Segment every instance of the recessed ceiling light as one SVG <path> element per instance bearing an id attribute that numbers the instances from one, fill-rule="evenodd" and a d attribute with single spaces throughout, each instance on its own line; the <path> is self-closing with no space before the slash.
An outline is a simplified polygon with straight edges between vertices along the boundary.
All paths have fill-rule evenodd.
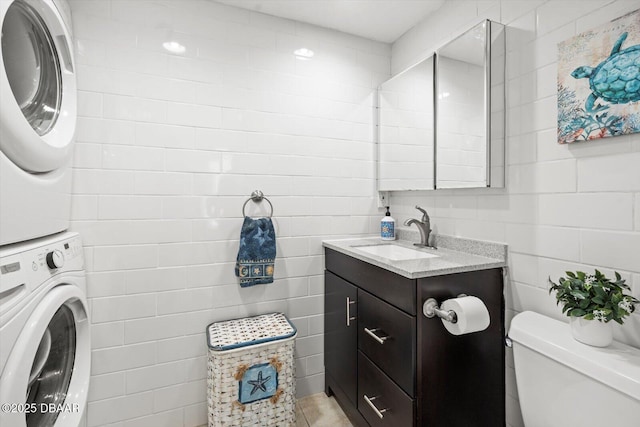
<path id="1" fill-rule="evenodd" d="M 303 60 L 307 60 L 311 59 L 314 55 L 314 53 L 312 50 L 305 48 L 301 48 L 294 51 L 294 55 L 299 59 Z"/>
<path id="2" fill-rule="evenodd" d="M 179 54 L 183 53 L 186 51 L 186 47 L 178 42 L 176 41 L 167 41 L 169 42 L 164 42 L 163 45 L 164 49 L 172 53 Z"/>

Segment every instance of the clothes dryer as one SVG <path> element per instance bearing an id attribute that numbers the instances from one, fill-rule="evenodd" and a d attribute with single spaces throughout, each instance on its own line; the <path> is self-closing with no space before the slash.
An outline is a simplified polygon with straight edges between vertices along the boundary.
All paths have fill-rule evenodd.
<path id="1" fill-rule="evenodd" d="M 0 162 L 0 245 L 23 241 L 67 230 L 70 218 L 71 160 L 76 121 L 77 95 L 72 36 L 68 6 L 64 0 L 0 0 L 1 47 L 0 52 Z"/>
<path id="2" fill-rule="evenodd" d="M 51 236 L 0 248 L 0 360 L 0 425 L 16 427 L 48 426 L 53 427 L 78 427 L 85 409 L 90 377 L 90 337 L 83 255 L 81 240 L 77 233 L 64 232 Z"/>

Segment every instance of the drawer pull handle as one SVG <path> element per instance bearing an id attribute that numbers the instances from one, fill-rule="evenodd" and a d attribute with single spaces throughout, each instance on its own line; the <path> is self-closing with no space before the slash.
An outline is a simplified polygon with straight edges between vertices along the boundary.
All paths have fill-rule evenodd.
<path id="1" fill-rule="evenodd" d="M 386 409 L 378 409 L 372 401 L 376 399 L 377 398 L 376 396 L 372 397 L 369 397 L 365 395 L 363 395 L 365 401 L 372 409 L 381 420 L 384 416 L 383 414 L 388 410 Z"/>
<path id="2" fill-rule="evenodd" d="M 379 343 L 383 345 L 388 338 L 389 340 L 389 336 L 383 336 L 381 337 L 374 333 L 381 330 L 379 328 L 369 329 L 365 327 L 364 331 Z"/>
<path id="3" fill-rule="evenodd" d="M 351 321 L 356 319 L 356 317 L 352 317 L 350 313 L 350 307 L 351 305 L 356 303 L 356 301 L 351 301 L 350 297 L 346 297 L 346 326 L 349 327 L 351 326 Z"/>

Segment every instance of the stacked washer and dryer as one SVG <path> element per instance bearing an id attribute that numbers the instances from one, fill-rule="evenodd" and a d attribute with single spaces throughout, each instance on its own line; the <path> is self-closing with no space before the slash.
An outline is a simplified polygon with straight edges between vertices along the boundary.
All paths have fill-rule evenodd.
<path id="1" fill-rule="evenodd" d="M 83 418 L 88 392 L 90 373 L 90 339 L 83 251 L 80 236 L 69 231 L 71 192 L 71 161 L 76 120 L 77 95 L 72 33 L 69 9 L 65 0 L 0 0 L 0 23 L 1 27 L 0 72 L 0 426 L 31 426 L 77 427 Z"/>

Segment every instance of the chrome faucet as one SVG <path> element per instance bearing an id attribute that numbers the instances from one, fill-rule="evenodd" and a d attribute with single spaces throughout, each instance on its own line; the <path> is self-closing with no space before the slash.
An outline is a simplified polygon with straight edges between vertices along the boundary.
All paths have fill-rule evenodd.
<path id="1" fill-rule="evenodd" d="M 415 223 L 420 233 L 420 243 L 414 243 L 415 246 L 436 248 L 429 245 L 429 238 L 431 231 L 430 224 L 430 220 L 429 216 L 426 211 L 420 207 L 416 205 L 415 208 L 420 211 L 423 215 L 421 220 L 413 219 L 409 219 L 404 222 L 404 226 L 410 226 Z"/>

